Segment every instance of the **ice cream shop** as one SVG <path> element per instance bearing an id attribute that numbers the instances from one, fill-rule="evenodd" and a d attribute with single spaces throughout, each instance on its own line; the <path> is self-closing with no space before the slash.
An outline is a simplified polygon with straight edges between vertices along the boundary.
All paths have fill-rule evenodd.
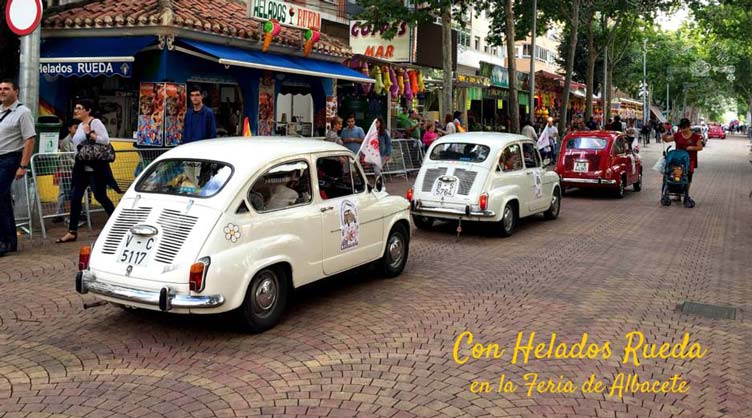
<path id="1" fill-rule="evenodd" d="M 145 146 L 170 146 L 180 144 L 182 121 L 188 105 L 187 88 L 194 85 L 201 88 L 204 103 L 215 113 L 218 136 L 255 135 L 324 136 L 327 118 L 334 110 L 326 105 L 335 102 L 337 82 L 371 83 L 371 78 L 342 64 L 352 55 L 346 44 L 319 32 L 320 20 L 304 8 L 270 0 L 256 2 L 258 16 L 246 17 L 246 5 L 224 0 L 201 3 L 191 0 L 125 0 L 114 3 L 103 0 L 80 6 L 47 9 L 43 22 L 40 73 L 40 115 L 57 115 L 64 120 L 72 117 L 73 102 L 81 97 L 93 98 L 112 137 L 132 139 Z M 266 19 L 262 18 L 282 6 L 290 8 L 284 19 Z"/>

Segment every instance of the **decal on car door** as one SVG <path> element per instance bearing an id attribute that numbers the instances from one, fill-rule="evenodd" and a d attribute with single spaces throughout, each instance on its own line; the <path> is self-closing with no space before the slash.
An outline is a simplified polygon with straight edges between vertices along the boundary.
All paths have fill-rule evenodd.
<path id="1" fill-rule="evenodd" d="M 345 251 L 353 248 L 359 246 L 359 223 L 357 207 L 351 200 L 344 200 L 341 204 L 339 216 L 340 222 L 340 227 L 341 239 L 340 250 Z"/>
<path id="2" fill-rule="evenodd" d="M 534 181 L 534 186 L 535 194 L 536 198 L 541 198 L 543 195 L 542 178 L 540 173 L 537 169 L 533 171 Z"/>
<path id="3" fill-rule="evenodd" d="M 223 231 L 225 235 L 225 239 L 234 243 L 239 240 L 241 236 L 240 227 L 232 223 L 230 223 L 224 227 Z"/>

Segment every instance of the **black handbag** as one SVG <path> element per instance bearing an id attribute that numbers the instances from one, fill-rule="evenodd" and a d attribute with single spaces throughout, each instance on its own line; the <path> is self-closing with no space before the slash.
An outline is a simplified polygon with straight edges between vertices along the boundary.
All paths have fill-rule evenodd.
<path id="1" fill-rule="evenodd" d="M 78 152 L 76 156 L 77 159 L 83 161 L 103 161 L 111 163 L 115 161 L 116 157 L 115 151 L 113 147 L 110 143 L 106 144 L 100 144 L 89 138 L 87 134 L 87 139 L 78 146 Z M 91 126 L 91 121 L 88 125 Z"/>

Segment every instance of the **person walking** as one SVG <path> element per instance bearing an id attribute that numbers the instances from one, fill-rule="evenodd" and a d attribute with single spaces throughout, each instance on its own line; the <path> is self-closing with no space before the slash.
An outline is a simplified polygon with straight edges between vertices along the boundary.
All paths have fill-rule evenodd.
<path id="1" fill-rule="evenodd" d="M 340 135 L 344 146 L 351 150 L 355 155 L 359 152 L 362 142 L 365 137 L 365 133 L 362 128 L 356 125 L 354 113 L 348 116 L 346 121 L 347 127 L 343 128 Z"/>
<path id="2" fill-rule="evenodd" d="M 83 198 L 87 188 L 90 187 L 95 198 L 103 207 L 108 216 L 114 212 L 114 205 L 107 195 L 106 190 L 108 185 L 116 182 L 115 181 L 108 161 L 93 161 L 80 159 L 78 155 L 83 146 L 94 144 L 110 144 L 109 135 L 102 121 L 93 117 L 94 103 L 91 99 L 80 99 L 75 102 L 74 117 L 81 121 L 75 133 L 71 139 L 76 157 L 71 176 L 71 194 L 69 231 L 55 242 L 62 243 L 76 241 Z"/>
<path id="3" fill-rule="evenodd" d="M 624 131 L 620 116 L 616 115 L 614 119 L 609 128 L 610 130 L 620 132 Z"/>
<path id="4" fill-rule="evenodd" d="M 36 133 L 31 110 L 18 102 L 18 87 L 14 81 L 6 79 L 0 82 L 0 225 L 0 256 L 17 251 L 17 242 L 16 227 L 12 202 L 11 188 L 14 180 L 19 180 L 25 177 L 28 171 Z"/>
<path id="5" fill-rule="evenodd" d="M 382 166 L 384 166 L 389 162 L 391 158 L 392 148 L 392 144 L 390 134 L 385 125 L 384 121 L 380 116 L 376 120 L 376 127 L 378 136 L 379 144 L 379 150 L 382 162 Z M 380 169 L 376 174 L 379 175 L 380 173 Z"/>
<path id="6" fill-rule="evenodd" d="M 547 121 L 547 125 L 543 130 L 547 137 L 550 144 L 550 156 L 552 161 L 556 161 L 557 156 L 558 152 L 558 141 L 559 135 L 558 128 L 554 124 L 554 119 L 550 116 Z"/>
<path id="7" fill-rule="evenodd" d="M 677 150 L 685 150 L 689 153 L 690 161 L 690 168 L 688 178 L 688 184 L 686 189 L 683 203 L 686 208 L 694 208 L 695 202 L 690 196 L 689 192 L 693 179 L 693 174 L 698 165 L 697 152 L 703 150 L 702 135 L 692 131 L 690 119 L 684 118 L 680 120 L 679 131 L 673 135 L 667 133 L 663 138 L 663 142 L 674 142 Z"/>
<path id="8" fill-rule="evenodd" d="M 211 109 L 203 104 L 203 96 L 200 87 L 196 86 L 192 86 L 189 91 L 192 107 L 188 109 L 185 115 L 184 120 L 182 136 L 182 144 L 208 139 L 216 138 L 217 134 L 215 117 Z"/>
<path id="9" fill-rule="evenodd" d="M 453 117 L 451 114 L 447 113 L 445 116 L 445 125 L 444 134 L 447 135 L 457 133 L 456 125 L 455 125 Z"/>

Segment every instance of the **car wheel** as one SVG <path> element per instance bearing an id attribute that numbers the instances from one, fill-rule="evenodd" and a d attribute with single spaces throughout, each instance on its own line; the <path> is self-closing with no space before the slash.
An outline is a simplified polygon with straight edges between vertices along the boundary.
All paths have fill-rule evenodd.
<path id="1" fill-rule="evenodd" d="M 401 274 L 407 262 L 409 251 L 409 235 L 404 226 L 400 225 L 395 225 L 390 232 L 388 236 L 384 253 L 382 257 L 379 261 L 380 267 L 384 275 L 389 278 L 395 277 Z"/>
<path id="2" fill-rule="evenodd" d="M 551 200 L 551 204 L 548 210 L 544 212 L 545 219 L 550 220 L 557 219 L 560 211 L 561 199 L 561 195 L 560 190 L 558 187 L 554 189 L 553 194 Z"/>
<path id="3" fill-rule="evenodd" d="M 633 184 L 633 189 L 636 193 L 637 192 L 641 191 L 642 187 L 642 172 L 640 172 L 638 177 L 638 181 L 637 182 Z"/>
<path id="4" fill-rule="evenodd" d="M 512 235 L 516 226 L 518 214 L 516 208 L 512 202 L 509 202 L 505 205 L 500 222 L 500 234 L 504 237 L 508 237 Z"/>
<path id="5" fill-rule="evenodd" d="M 412 215 L 413 222 L 417 228 L 423 230 L 427 230 L 432 228 L 434 222 L 434 218 L 424 216 L 416 215 Z"/>
<path id="6" fill-rule="evenodd" d="M 617 188 L 615 192 L 615 197 L 618 198 L 623 198 L 625 194 L 625 187 L 626 179 L 623 175 L 620 180 Z"/>
<path id="7" fill-rule="evenodd" d="M 262 332 L 271 328 L 276 325 L 286 307 L 288 296 L 288 279 L 283 269 L 271 267 L 259 271 L 252 280 L 249 286 L 240 312 L 245 328 L 254 333 Z"/>

